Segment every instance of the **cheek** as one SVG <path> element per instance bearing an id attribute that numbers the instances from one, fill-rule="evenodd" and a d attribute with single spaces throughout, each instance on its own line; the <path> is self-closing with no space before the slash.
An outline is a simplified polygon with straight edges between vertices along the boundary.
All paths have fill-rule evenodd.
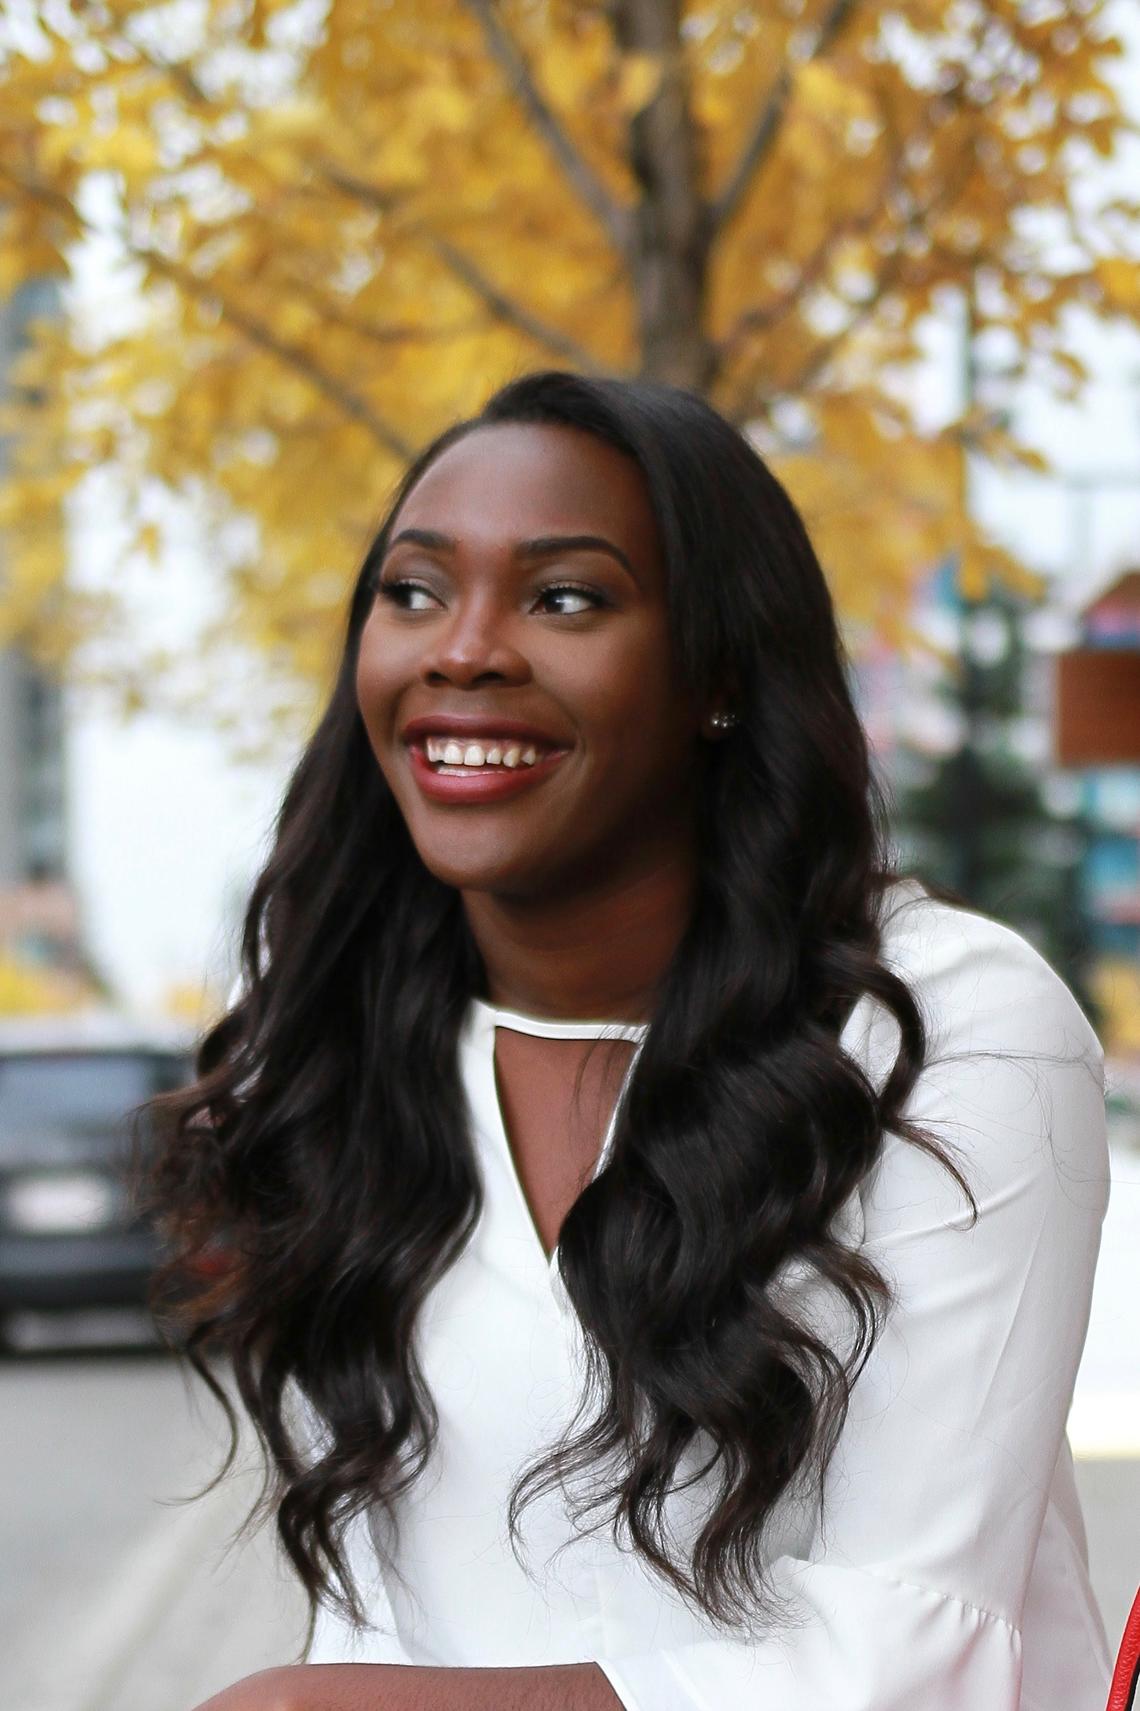
<path id="1" fill-rule="evenodd" d="M 670 664 L 667 635 L 656 622 L 623 639 L 607 659 L 594 661 L 594 669 L 580 691 L 599 737 L 603 734 L 635 760 L 633 770 L 646 770 L 646 759 L 663 748 L 674 749 L 684 717 L 681 689 Z"/>
<path id="2" fill-rule="evenodd" d="M 575 678 L 573 693 L 590 765 L 587 773 L 598 796 L 599 810 L 607 815 L 624 815 L 636 804 L 637 811 L 674 792 L 689 769 L 696 748 L 695 723 L 690 718 L 687 698 L 670 670 L 663 637 L 654 632 L 639 639 L 641 644 L 595 656 Z"/>
<path id="3" fill-rule="evenodd" d="M 382 730 L 395 690 L 392 650 L 382 645 L 375 625 L 369 620 L 362 629 L 355 676 L 357 701 L 366 724 L 371 731 Z"/>
<path id="4" fill-rule="evenodd" d="M 401 792 L 401 782 L 393 751 L 393 735 L 395 719 L 395 696 L 386 667 L 388 662 L 382 659 L 376 647 L 368 648 L 362 638 L 355 674 L 356 702 L 373 760 L 395 796 L 399 799 Z"/>

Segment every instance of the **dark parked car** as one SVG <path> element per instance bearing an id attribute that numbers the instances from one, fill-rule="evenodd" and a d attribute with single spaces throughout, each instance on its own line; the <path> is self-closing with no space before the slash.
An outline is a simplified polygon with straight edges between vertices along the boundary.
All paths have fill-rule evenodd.
<path id="1" fill-rule="evenodd" d="M 144 1028 L 119 1015 L 32 1019 L 0 1026 L 0 1346 L 5 1341 L 5 1324 L 16 1311 L 142 1306 L 159 1250 L 159 1238 L 131 1202 L 129 1113 L 152 1095 L 193 1079 L 193 1046 L 184 1029 Z"/>

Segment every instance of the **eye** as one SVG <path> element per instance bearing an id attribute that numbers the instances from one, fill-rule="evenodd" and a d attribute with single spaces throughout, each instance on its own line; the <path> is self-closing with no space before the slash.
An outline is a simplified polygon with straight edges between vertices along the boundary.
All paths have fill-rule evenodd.
<path id="1" fill-rule="evenodd" d="M 572 584 L 558 584 L 542 590 L 539 596 L 539 601 L 546 601 L 551 599 L 560 600 L 565 597 L 583 603 L 569 609 L 564 608 L 555 615 L 580 615 L 585 611 L 602 607 L 609 603 L 595 590 Z"/>
<path id="2" fill-rule="evenodd" d="M 566 583 L 551 586 L 540 591 L 536 603 L 559 602 L 555 616 L 577 616 L 610 604 L 598 590 Z M 374 588 L 376 595 L 401 611 L 425 612 L 438 603 L 435 595 L 425 585 L 406 579 L 392 579 L 376 581 Z"/>
<path id="3" fill-rule="evenodd" d="M 413 604 L 413 596 L 422 595 L 428 602 L 435 601 L 431 591 L 422 585 L 408 580 L 396 580 L 378 581 L 375 585 L 375 591 L 377 595 L 402 610 L 415 611 L 427 610 L 428 606 L 424 604 Z"/>

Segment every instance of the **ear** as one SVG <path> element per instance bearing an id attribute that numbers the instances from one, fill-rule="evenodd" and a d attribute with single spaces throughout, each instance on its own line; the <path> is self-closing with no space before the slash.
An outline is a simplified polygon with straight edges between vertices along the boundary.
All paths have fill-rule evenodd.
<path id="1" fill-rule="evenodd" d="M 700 730 L 702 736 L 711 741 L 721 740 L 728 736 L 737 723 L 737 715 L 732 711 L 727 695 L 717 695 L 709 704 L 701 721 Z"/>

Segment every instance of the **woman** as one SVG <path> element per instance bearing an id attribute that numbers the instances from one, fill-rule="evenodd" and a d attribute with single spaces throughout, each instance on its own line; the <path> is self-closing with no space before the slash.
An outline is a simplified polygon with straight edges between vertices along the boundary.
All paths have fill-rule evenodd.
<path id="1" fill-rule="evenodd" d="M 242 993 L 201 1044 L 196 1085 L 155 1103 L 167 1137 L 155 1184 L 176 1248 L 165 1297 L 172 1325 L 209 1383 L 208 1355 L 226 1354 L 267 1451 L 278 1532 L 315 1609 L 308 1662 L 251 1676 L 209 1701 L 210 1711 L 502 1711 L 1059 1711 L 1100 1711 L 1110 1674 L 1064 1430 L 1086 1326 L 1108 1180 L 1101 1047 L 1069 990 L 1022 936 L 889 870 L 885 821 L 821 569 L 790 499 L 742 437 L 696 397 L 660 386 L 547 373 L 521 378 L 428 448 L 404 481 L 352 593 L 343 660 L 329 704 L 295 771 L 244 923 Z"/>

